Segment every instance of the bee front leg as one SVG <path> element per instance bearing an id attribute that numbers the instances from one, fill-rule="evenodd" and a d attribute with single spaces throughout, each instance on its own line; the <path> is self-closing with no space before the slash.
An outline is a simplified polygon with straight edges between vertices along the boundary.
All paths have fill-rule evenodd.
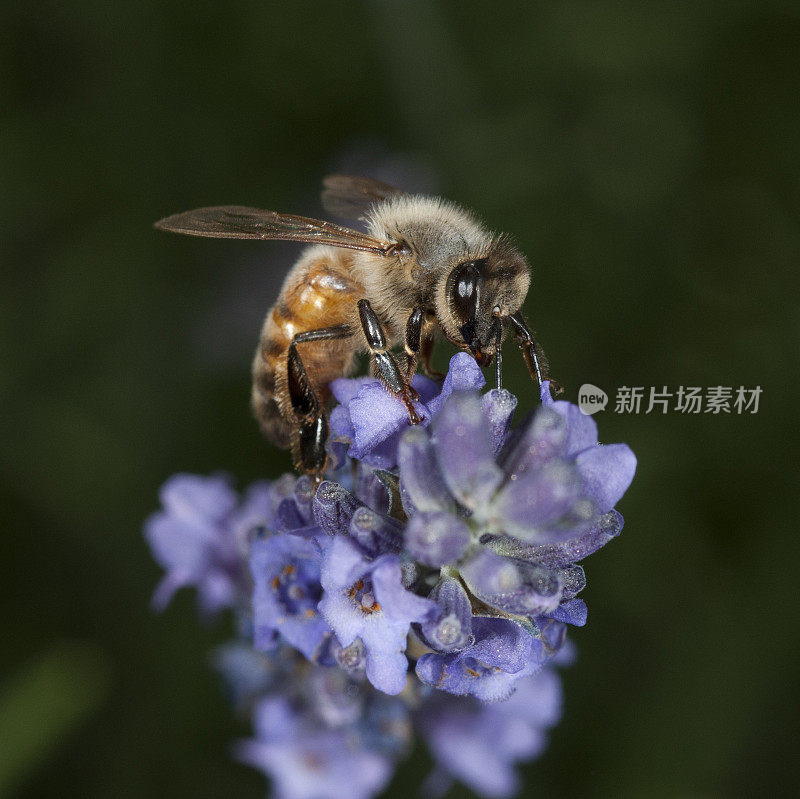
<path id="1" fill-rule="evenodd" d="M 494 322 L 495 346 L 496 350 L 495 355 L 496 383 L 496 387 L 498 391 L 502 389 L 502 345 L 503 325 L 501 316 L 499 314 L 499 309 L 495 309 Z"/>
<path id="2" fill-rule="evenodd" d="M 367 345 L 375 365 L 377 376 L 386 389 L 398 397 L 404 404 L 408 412 L 411 424 L 419 424 L 421 420 L 413 404 L 416 393 L 397 364 L 394 358 L 387 348 L 386 338 L 379 320 L 368 300 L 363 299 L 358 302 L 359 316 Z"/>
<path id="3" fill-rule="evenodd" d="M 432 362 L 434 347 L 434 329 L 436 325 L 435 318 L 432 314 L 427 314 L 425 322 L 422 331 L 421 343 L 419 356 L 421 361 L 423 373 L 429 378 L 439 380 L 443 380 L 447 375 L 433 368 Z"/>
<path id="4" fill-rule="evenodd" d="M 326 415 L 311 384 L 296 345 L 309 342 L 345 338 L 353 333 L 349 325 L 339 325 L 332 327 L 303 332 L 295 335 L 289 347 L 287 359 L 287 378 L 289 395 L 292 409 L 298 425 L 298 429 L 294 437 L 292 449 L 297 467 L 320 480 L 327 464 L 327 453 L 325 447 L 328 437 L 328 424 Z"/>
<path id="5" fill-rule="evenodd" d="M 407 320 L 404 346 L 406 358 L 405 371 L 406 380 L 410 381 L 415 373 L 417 368 L 421 344 L 423 326 L 425 319 L 425 312 L 424 308 L 415 308 Z"/>
<path id="6" fill-rule="evenodd" d="M 518 342 L 527 366 L 530 376 L 535 379 L 540 387 L 544 379 L 549 379 L 547 359 L 541 347 L 535 340 L 527 323 L 521 313 L 517 312 L 506 317 L 511 324 L 513 334 Z M 563 390 L 558 382 L 551 380 L 551 385 L 555 393 L 559 393 Z"/>

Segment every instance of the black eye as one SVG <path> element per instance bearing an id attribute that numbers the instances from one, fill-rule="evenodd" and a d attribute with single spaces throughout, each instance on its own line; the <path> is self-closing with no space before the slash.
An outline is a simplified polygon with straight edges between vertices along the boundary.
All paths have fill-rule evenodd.
<path id="1" fill-rule="evenodd" d="M 481 279 L 480 262 L 466 262 L 458 267 L 454 274 L 451 290 L 451 300 L 454 311 L 463 323 L 474 318 L 477 308 Z"/>

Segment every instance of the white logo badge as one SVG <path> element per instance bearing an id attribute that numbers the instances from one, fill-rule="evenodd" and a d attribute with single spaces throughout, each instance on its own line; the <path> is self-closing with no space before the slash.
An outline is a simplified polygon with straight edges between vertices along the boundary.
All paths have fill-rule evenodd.
<path id="1" fill-rule="evenodd" d="M 608 401 L 608 396 L 602 389 L 592 384 L 584 384 L 579 388 L 578 401 L 578 405 L 581 412 L 585 415 L 592 415 L 597 412 L 605 409 Z"/>

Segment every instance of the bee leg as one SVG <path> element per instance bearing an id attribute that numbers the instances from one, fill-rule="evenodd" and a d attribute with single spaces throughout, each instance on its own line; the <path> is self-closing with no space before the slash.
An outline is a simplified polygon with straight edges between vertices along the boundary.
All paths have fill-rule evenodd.
<path id="1" fill-rule="evenodd" d="M 427 377 L 438 380 L 444 379 L 446 375 L 439 371 L 434 369 L 432 365 L 432 361 L 434 345 L 434 339 L 432 335 L 423 335 L 420 352 L 420 356 L 423 372 Z"/>
<path id="2" fill-rule="evenodd" d="M 495 364 L 496 370 L 496 387 L 498 391 L 502 388 L 502 344 L 503 326 L 502 319 L 499 315 L 499 308 L 498 313 L 494 318 L 494 330 L 496 342 Z"/>
<path id="3" fill-rule="evenodd" d="M 297 344 L 348 337 L 352 332 L 349 325 L 340 325 L 332 327 L 303 332 L 295 335 L 289 347 L 287 359 L 287 378 L 289 395 L 292 409 L 298 424 L 298 431 L 293 448 L 297 466 L 305 472 L 314 475 L 316 480 L 320 480 L 327 464 L 327 453 L 325 447 L 328 437 L 328 424 L 326 415 L 311 384 L 297 348 Z"/>
<path id="4" fill-rule="evenodd" d="M 406 369 L 405 373 L 408 380 L 413 377 L 421 357 L 423 371 L 427 377 L 442 379 L 446 376 L 442 373 L 434 370 L 431 365 L 434 340 L 430 330 L 431 324 L 434 317 L 422 307 L 414 308 L 407 322 L 405 337 Z"/>
<path id="5" fill-rule="evenodd" d="M 527 323 L 521 313 L 517 312 L 508 316 L 508 320 L 511 324 L 513 334 L 517 340 L 522 351 L 530 376 L 535 379 L 540 387 L 544 379 L 549 379 L 547 359 L 541 347 L 535 340 Z M 556 394 L 561 392 L 562 388 L 556 381 L 551 380 L 551 385 Z"/>
<path id="6" fill-rule="evenodd" d="M 418 424 L 422 421 L 413 405 L 413 401 L 415 392 L 387 348 L 386 338 L 378 318 L 367 299 L 363 299 L 358 302 L 359 316 L 367 345 L 375 365 L 377 375 L 384 387 L 399 398 L 405 406 L 408 412 L 411 424 Z"/>
<path id="7" fill-rule="evenodd" d="M 405 368 L 405 376 L 407 381 L 411 380 L 417 369 L 423 326 L 425 319 L 425 312 L 424 308 L 415 308 L 407 321 L 404 346 L 406 359 Z M 418 399 L 418 396 L 413 398 Z"/>

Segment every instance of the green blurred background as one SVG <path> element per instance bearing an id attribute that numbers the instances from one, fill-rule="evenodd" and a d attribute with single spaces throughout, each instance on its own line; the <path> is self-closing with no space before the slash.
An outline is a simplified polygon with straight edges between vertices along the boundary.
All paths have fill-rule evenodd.
<path id="1" fill-rule="evenodd" d="M 286 470 L 288 460 L 261 440 L 248 411 L 249 361 L 277 279 L 298 253 L 295 245 L 218 242 L 158 235 L 150 224 L 168 213 L 208 204 L 239 203 L 317 215 L 319 179 L 330 170 L 360 171 L 442 194 L 476 209 L 492 227 L 513 232 L 535 268 L 527 310 L 571 399 L 581 384 L 644 386 L 763 386 L 758 415 L 598 415 L 602 440 L 628 442 L 640 458 L 637 479 L 619 507 L 628 521 L 622 537 L 588 562 L 590 624 L 574 634 L 580 661 L 565 673 L 566 712 L 545 757 L 525 770 L 531 796 L 668 797 L 790 795 L 797 741 L 798 613 L 791 562 L 798 553 L 796 426 L 800 239 L 800 9 L 784 2 L 566 2 L 562 3 L 364 2 L 44 2 L 3 4 L 0 16 L 0 233 L 3 242 L 0 305 L 0 467 L 3 644 L 0 648 L 0 796 L 257 797 L 265 792 L 261 776 L 229 760 L 228 743 L 248 730 L 228 712 L 207 652 L 230 633 L 230 624 L 198 625 L 192 592 L 183 592 L 161 617 L 152 615 L 147 604 L 159 574 L 140 535 L 141 522 L 157 505 L 157 486 L 174 471 L 230 471 L 239 484 Z M 389 794 L 407 796 L 429 764 L 419 751 L 400 770 Z M 534 392 L 509 349 L 508 384 L 531 408 Z"/>

